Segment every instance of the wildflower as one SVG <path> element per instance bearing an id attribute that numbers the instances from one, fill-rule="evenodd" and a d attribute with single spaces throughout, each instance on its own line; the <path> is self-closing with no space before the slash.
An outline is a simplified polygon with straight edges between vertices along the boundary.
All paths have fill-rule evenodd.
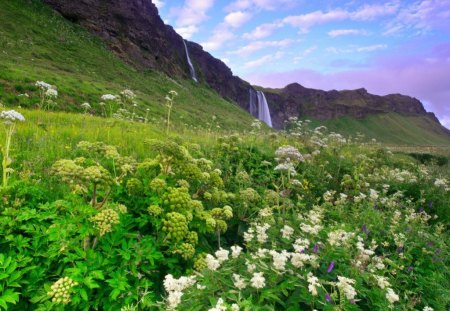
<path id="1" fill-rule="evenodd" d="M 216 271 L 220 266 L 220 261 L 215 258 L 212 255 L 208 254 L 205 259 L 208 269 L 213 270 L 211 271 Z"/>
<path id="2" fill-rule="evenodd" d="M 356 296 L 357 295 L 356 291 L 352 285 L 353 284 L 355 283 L 355 280 L 340 276 L 338 276 L 338 280 L 337 284 L 338 288 L 342 291 L 348 300 L 353 300 Z"/>
<path id="3" fill-rule="evenodd" d="M 110 94 L 104 94 L 106 95 L 102 95 L 101 98 L 102 101 L 113 101 L 117 99 L 117 96 Z"/>
<path id="4" fill-rule="evenodd" d="M 277 270 L 284 270 L 285 268 L 286 263 L 290 256 L 290 254 L 284 250 L 280 253 L 279 253 L 275 251 L 270 251 L 271 256 L 272 255 L 274 267 Z"/>
<path id="5" fill-rule="evenodd" d="M 78 282 L 72 280 L 72 279 L 68 277 L 63 277 L 65 278 L 61 278 L 57 281 L 51 286 L 51 290 L 47 293 L 49 297 L 53 297 L 52 302 L 56 303 L 60 303 L 67 304 L 71 301 L 70 296 L 73 287 L 78 285 Z"/>
<path id="6" fill-rule="evenodd" d="M 382 289 L 384 289 L 390 286 L 390 283 L 388 282 L 386 277 L 376 276 L 375 277 L 377 281 L 378 286 Z"/>
<path id="7" fill-rule="evenodd" d="M 327 273 L 331 273 L 334 268 L 335 263 L 333 260 L 329 265 L 327 271 Z"/>
<path id="8" fill-rule="evenodd" d="M 265 243 L 268 237 L 267 233 L 266 232 L 270 227 L 270 225 L 266 223 L 267 224 L 265 224 L 261 226 L 256 226 L 256 238 L 258 242 L 262 244 Z"/>
<path id="9" fill-rule="evenodd" d="M 90 104 L 86 102 L 82 104 L 81 103 L 81 107 L 85 110 L 88 110 L 92 108 Z"/>
<path id="10" fill-rule="evenodd" d="M 217 251 L 216 250 L 215 255 L 220 264 L 228 260 L 229 252 L 228 250 L 221 249 Z"/>
<path id="11" fill-rule="evenodd" d="M 7 122 L 14 122 L 18 121 L 22 122 L 26 120 L 25 119 L 24 116 L 20 113 L 14 110 L 10 110 L 8 111 L 2 111 L 0 114 L 0 119 L 6 120 L 4 121 Z"/>
<path id="12" fill-rule="evenodd" d="M 283 239 L 284 238 L 289 239 L 292 235 L 294 233 L 294 229 L 287 225 L 286 225 L 280 230 L 282 234 Z"/>
<path id="13" fill-rule="evenodd" d="M 243 278 L 239 275 L 237 274 L 233 274 L 233 278 L 234 286 L 240 290 L 246 288 L 247 285 Z"/>
<path id="14" fill-rule="evenodd" d="M 262 272 L 257 272 L 259 273 L 254 273 L 253 276 L 250 281 L 251 282 L 251 286 L 257 289 L 260 289 L 265 287 L 265 279 Z"/>
<path id="15" fill-rule="evenodd" d="M 58 91 L 55 89 L 51 88 L 46 90 L 45 95 L 49 98 L 57 98 L 58 94 Z"/>
<path id="16" fill-rule="evenodd" d="M 387 290 L 386 297 L 388 301 L 392 304 L 399 301 L 399 296 L 391 289 L 393 288 L 388 288 Z"/>
<path id="17" fill-rule="evenodd" d="M 432 307 L 426 306 L 423 308 L 423 311 L 434 311 L 434 309 Z"/>
<path id="18" fill-rule="evenodd" d="M 327 302 L 331 302 L 331 298 L 330 294 L 327 293 L 325 296 L 325 298 Z"/>
<path id="19" fill-rule="evenodd" d="M 237 304 L 232 304 L 230 308 L 231 311 L 239 311 L 240 309 L 239 305 Z"/>
<path id="20" fill-rule="evenodd" d="M 226 307 L 222 298 L 219 298 L 217 302 L 215 307 L 208 310 L 209 311 L 226 311 L 227 309 L 227 307 Z"/>
<path id="21" fill-rule="evenodd" d="M 241 247 L 237 245 L 233 246 L 231 246 L 232 255 L 231 253 L 232 258 L 236 258 L 239 257 L 240 254 L 242 250 L 242 247 Z"/>
<path id="22" fill-rule="evenodd" d="M 309 272 L 307 276 L 307 280 L 309 284 L 308 287 L 309 292 L 314 296 L 316 296 L 318 295 L 317 286 L 320 285 L 318 281 L 318 278 L 313 275 L 312 272 Z"/>

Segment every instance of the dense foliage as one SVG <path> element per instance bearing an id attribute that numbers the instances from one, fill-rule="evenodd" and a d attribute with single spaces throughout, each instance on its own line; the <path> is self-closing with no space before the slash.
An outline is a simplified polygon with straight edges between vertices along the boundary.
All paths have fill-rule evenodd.
<path id="1" fill-rule="evenodd" d="M 27 136 L 27 126 L 34 122 L 33 115 L 52 118 L 50 113 L 33 112 L 31 120 L 24 111 L 27 120 L 6 118 L 6 138 L 10 138 L 6 172 L 8 182 L 1 189 L 0 230 L 0 308 L 15 310 L 136 310 L 140 309 L 233 310 L 387 310 L 445 310 L 449 308 L 448 240 L 449 204 L 448 166 L 438 166 L 433 160 L 424 165 L 405 155 L 394 154 L 376 144 L 366 145 L 326 131 L 324 127 L 312 129 L 304 122 L 294 120 L 288 131 L 281 133 L 266 132 L 259 122 L 254 122 L 252 132 L 237 134 L 207 133 L 195 142 L 194 132 L 157 139 L 143 139 L 126 149 L 111 144 L 111 134 L 130 135 L 124 128 L 138 126 L 132 121 L 114 121 L 103 140 L 83 140 L 92 130 L 88 122 L 109 124 L 102 120 L 82 115 L 84 136 L 78 136 L 79 126 L 67 133 L 55 114 L 55 129 L 38 136 Z M 14 133 L 9 132 L 12 122 L 17 122 Z M 141 124 L 142 131 L 151 125 Z M 50 150 L 40 155 L 38 150 Z"/>

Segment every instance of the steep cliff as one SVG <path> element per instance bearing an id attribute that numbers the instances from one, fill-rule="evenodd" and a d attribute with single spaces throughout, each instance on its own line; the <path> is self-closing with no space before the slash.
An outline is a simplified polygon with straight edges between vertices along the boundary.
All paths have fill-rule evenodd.
<path id="1" fill-rule="evenodd" d="M 306 88 L 297 83 L 293 83 L 282 89 L 266 89 L 265 92 L 271 108 L 273 122 L 276 128 L 282 128 L 284 121 L 291 117 L 307 116 L 322 120 L 328 120 L 344 116 L 348 116 L 360 119 L 375 114 L 391 112 L 395 112 L 404 115 L 429 115 L 437 122 L 439 122 L 433 113 L 427 113 L 420 101 L 415 98 L 399 94 L 392 94 L 384 96 L 373 95 L 367 92 L 364 88 L 352 90 L 335 91 L 337 90 L 328 91 Z"/>
<path id="2" fill-rule="evenodd" d="M 174 31 L 172 27 L 165 25 L 159 15 L 156 7 L 151 0 L 80 0 L 76 1 L 70 0 L 43 0 L 49 5 L 69 20 L 79 24 L 103 40 L 120 58 L 139 69 L 153 69 L 164 72 L 170 76 L 189 78 L 189 70 L 187 66 L 182 37 Z M 201 46 L 193 42 L 187 42 L 192 61 L 197 70 L 200 81 L 206 83 L 218 92 L 221 96 L 239 104 L 244 109 L 247 104 L 249 83 L 233 75 L 232 71 L 222 62 L 203 50 Z"/>
<path id="3" fill-rule="evenodd" d="M 190 78 L 182 38 L 172 27 L 164 24 L 155 5 L 149 0 L 42 0 L 67 19 L 82 26 L 104 41 L 116 55 L 126 62 L 141 70 L 152 69 L 163 72 L 172 77 Z M 265 90 L 275 128 L 282 128 L 284 121 L 293 116 L 308 116 L 321 120 L 328 120 L 344 116 L 363 118 L 369 115 L 390 112 L 411 115 L 427 115 L 424 107 L 417 99 L 398 94 L 379 96 L 370 94 L 364 89 L 337 91 L 326 91 L 306 88 L 297 83 L 293 83 L 282 89 Z M 225 64 L 208 53 L 197 43 L 187 41 L 187 46 L 200 82 L 208 85 L 224 98 L 248 110 L 249 100 L 248 90 L 253 86 L 233 74 Z M 432 113 L 428 113 L 432 119 L 440 123 Z"/>

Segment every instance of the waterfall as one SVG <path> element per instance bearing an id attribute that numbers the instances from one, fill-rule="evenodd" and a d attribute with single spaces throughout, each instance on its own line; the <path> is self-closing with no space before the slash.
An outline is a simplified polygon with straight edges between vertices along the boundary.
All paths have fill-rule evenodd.
<path id="1" fill-rule="evenodd" d="M 189 68 L 191 76 L 192 79 L 196 82 L 198 82 L 196 75 L 195 69 L 192 63 L 190 58 L 189 53 L 185 40 L 183 38 L 183 42 L 185 50 L 187 61 Z"/>
<path id="2" fill-rule="evenodd" d="M 255 91 L 251 88 L 249 91 L 249 112 L 255 117 L 264 122 L 269 126 L 272 127 L 272 123 L 271 119 L 270 112 L 267 101 L 263 92 L 261 91 Z"/>

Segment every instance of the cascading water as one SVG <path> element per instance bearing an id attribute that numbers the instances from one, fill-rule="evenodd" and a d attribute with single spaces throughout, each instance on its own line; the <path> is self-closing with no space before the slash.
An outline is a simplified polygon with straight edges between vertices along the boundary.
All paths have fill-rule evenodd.
<path id="1" fill-rule="evenodd" d="M 251 88 L 249 91 L 250 102 L 249 103 L 249 112 L 255 117 L 264 122 L 269 126 L 272 127 L 272 123 L 271 119 L 270 112 L 267 101 L 263 92 L 261 91 L 255 91 Z"/>
<path id="2" fill-rule="evenodd" d="M 185 50 L 187 61 L 189 68 L 191 76 L 192 79 L 196 82 L 198 82 L 196 75 L 195 69 L 192 63 L 190 58 L 189 53 L 185 40 L 183 40 L 183 42 Z"/>

